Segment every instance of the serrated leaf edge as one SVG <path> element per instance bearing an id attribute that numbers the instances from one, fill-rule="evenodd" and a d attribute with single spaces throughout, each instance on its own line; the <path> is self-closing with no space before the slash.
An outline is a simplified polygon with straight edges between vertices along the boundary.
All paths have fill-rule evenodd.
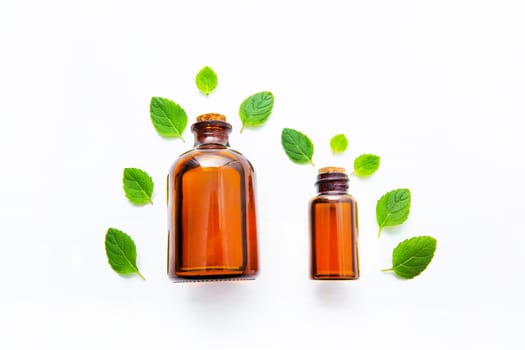
<path id="1" fill-rule="evenodd" d="M 392 213 L 395 213 L 402 209 L 395 211 L 387 214 L 381 223 L 378 222 L 379 228 L 378 234 L 378 238 L 379 238 L 383 228 L 386 227 L 397 226 L 403 224 L 408 218 L 410 213 L 411 205 L 411 193 L 409 189 L 407 188 L 400 188 L 389 191 L 383 195 L 381 197 L 377 202 L 376 205 L 376 219 L 377 217 L 377 209 L 379 204 L 383 198 L 386 198 L 386 196 L 391 195 L 395 192 L 402 190 L 407 191 L 409 195 L 409 201 L 408 208 L 406 216 L 403 220 L 403 221 L 398 224 L 392 225 L 386 225 L 385 227 L 385 223 Z"/>
<path id="2" fill-rule="evenodd" d="M 141 169 L 137 168 L 125 168 L 123 174 L 122 183 L 123 181 L 123 187 L 125 194 L 126 198 L 135 205 L 153 204 L 152 197 L 154 189 L 154 183 L 152 177 L 148 173 Z M 135 177 L 131 179 L 126 179 L 126 174 L 131 175 L 129 170 L 135 170 L 139 172 L 148 178 L 152 185 L 151 194 L 149 194 Z M 137 201 L 133 196 L 132 198 L 128 190 L 131 190 L 128 185 L 127 187 L 125 181 L 131 181 L 137 183 L 138 186 L 147 199 L 147 201 Z M 138 192 L 140 191 L 134 190 L 132 190 Z"/>
<path id="3" fill-rule="evenodd" d="M 205 66 L 198 72 L 195 78 L 195 82 L 197 87 L 199 91 L 207 96 L 209 96 L 209 94 L 215 90 L 218 85 L 218 77 L 216 73 L 211 67 L 207 66 Z M 214 84 L 209 86 L 208 81 L 210 79 L 201 79 L 205 71 L 209 71 L 213 76 L 215 80 Z M 199 85 L 199 79 L 201 81 L 205 80 L 207 81 L 203 84 L 207 87 L 206 88 L 204 92 Z"/>
<path id="4" fill-rule="evenodd" d="M 187 126 L 188 120 L 187 114 L 183 107 L 172 100 L 168 98 L 157 96 L 153 96 L 150 101 L 150 119 L 155 129 L 160 136 L 167 138 L 180 138 L 184 143 L 185 141 L 183 133 Z M 154 100 L 157 104 L 163 100 L 169 103 L 173 103 L 179 108 L 181 109 L 185 116 L 185 120 L 184 125 L 180 130 L 175 126 L 169 117 L 165 113 L 159 105 L 155 106 L 154 108 L 159 108 L 166 116 L 160 118 L 168 120 L 169 126 L 175 131 L 169 134 L 168 134 L 159 129 L 154 119 L 152 110 L 153 102 Z"/>
<path id="5" fill-rule="evenodd" d="M 257 128 L 265 124 L 271 115 L 272 114 L 275 100 L 273 93 L 271 91 L 263 90 L 265 91 L 260 91 L 253 94 L 245 98 L 241 103 L 239 110 L 239 115 L 242 124 L 240 132 L 242 133 L 245 127 Z M 269 111 L 267 112 L 268 115 L 264 117 L 262 121 L 256 123 L 249 120 L 245 110 L 248 103 L 253 102 L 259 95 L 264 97 L 263 101 L 267 100 L 271 101 Z M 257 113 L 253 115 L 261 115 L 266 113 Z M 266 108 L 267 106 L 263 107 Z M 268 98 L 265 97 L 268 96 Z"/>
<path id="6" fill-rule="evenodd" d="M 333 136 L 330 140 L 330 147 L 333 154 L 339 154 L 343 153 L 347 150 L 348 146 L 348 140 L 345 134 L 341 133 L 342 134 L 337 134 Z M 333 143 L 334 142 L 339 138 L 343 139 L 345 143 L 343 149 L 339 150 L 335 150 Z"/>
<path id="7" fill-rule="evenodd" d="M 126 254 L 119 244 L 117 236 L 120 235 L 126 238 L 135 252 L 136 256 L 136 246 L 133 240 L 129 235 L 122 231 L 118 229 L 114 228 L 109 228 L 106 233 L 105 240 L 106 255 L 108 260 L 108 264 L 112 267 L 113 270 L 119 274 L 129 274 L 134 273 L 138 275 L 141 279 L 145 280 L 145 277 L 141 273 L 136 265 L 136 261 L 134 262 L 131 261 Z M 112 246 L 113 247 L 113 251 L 117 250 L 118 255 L 122 256 L 132 270 L 132 272 L 122 273 L 118 271 L 116 265 L 112 261 L 108 253 Z M 121 245 L 125 242 L 120 242 Z"/>
<path id="8" fill-rule="evenodd" d="M 380 156 L 378 156 L 374 154 L 369 153 L 365 153 L 360 155 L 354 159 L 354 170 L 352 174 L 354 174 L 359 177 L 367 177 L 372 175 L 379 169 L 380 165 Z M 360 169 L 364 169 L 368 170 L 371 168 L 357 167 L 356 168 L 356 164 L 361 157 L 373 157 L 378 160 L 377 165 L 377 166 L 371 173 L 367 173 L 363 174 L 360 170 Z"/>
<path id="9" fill-rule="evenodd" d="M 437 248 L 437 241 L 434 237 L 426 235 L 421 236 L 416 236 L 408 238 L 402 241 L 393 249 L 392 256 L 392 267 L 380 270 L 383 272 L 394 272 L 398 276 L 407 279 L 411 279 L 419 275 L 426 270 L 427 267 L 429 266 L 433 259 Z M 433 247 L 432 254 L 424 256 L 416 256 L 418 255 L 411 256 L 406 260 L 399 264 L 395 265 L 393 263 L 394 256 L 397 249 L 404 244 L 409 241 L 415 239 L 419 239 L 424 238 L 430 239 L 434 242 Z M 425 258 L 430 256 L 430 260 L 425 264 L 415 265 L 411 267 L 418 266 L 424 266 L 424 268 L 416 274 L 412 275 L 404 274 L 396 270 L 399 266 L 407 266 L 406 263 L 412 259 L 417 258 Z"/>
<path id="10" fill-rule="evenodd" d="M 291 161 L 297 164 L 310 164 L 315 167 L 313 160 L 314 145 L 307 135 L 297 130 L 290 128 L 284 128 L 281 133 L 281 143 L 283 147 L 286 154 Z M 312 150 L 312 155 L 309 155 L 303 152 L 299 147 L 301 137 L 304 137 L 304 139 L 311 148 Z M 289 153 L 296 154 L 302 158 L 306 158 L 303 162 L 303 160 L 292 159 Z M 288 138 L 292 139 L 292 142 L 288 141 L 284 139 L 285 133 Z M 297 135 L 297 140 L 293 140 L 293 138 L 290 133 Z M 285 143 L 288 145 L 292 146 L 293 150 L 285 147 Z"/>

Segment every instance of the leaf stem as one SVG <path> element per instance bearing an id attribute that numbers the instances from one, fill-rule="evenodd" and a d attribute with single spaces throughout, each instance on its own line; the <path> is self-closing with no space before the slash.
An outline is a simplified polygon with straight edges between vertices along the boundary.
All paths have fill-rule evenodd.
<path id="1" fill-rule="evenodd" d="M 315 165 L 312 159 L 310 159 L 309 163 L 313 166 L 315 167 Z"/>
<path id="2" fill-rule="evenodd" d="M 241 135 L 243 131 L 245 127 L 245 126 L 244 122 L 241 127 L 240 131 Z"/>
<path id="3" fill-rule="evenodd" d="M 391 267 L 392 268 L 386 268 L 381 270 L 381 272 L 390 272 L 395 270 Z"/>
<path id="4" fill-rule="evenodd" d="M 380 225 L 377 237 L 380 238 L 380 235 L 382 231 L 383 227 L 381 226 Z"/>
<path id="5" fill-rule="evenodd" d="M 146 280 L 144 276 L 142 275 L 138 269 L 137 269 L 135 273 L 143 280 L 145 281 Z"/>
<path id="6" fill-rule="evenodd" d="M 180 136 L 181 140 L 185 143 L 186 141 L 182 135 L 182 133 Z"/>

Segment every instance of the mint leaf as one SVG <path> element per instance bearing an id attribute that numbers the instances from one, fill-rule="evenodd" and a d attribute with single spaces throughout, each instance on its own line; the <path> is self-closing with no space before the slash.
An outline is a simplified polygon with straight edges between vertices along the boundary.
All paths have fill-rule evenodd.
<path id="1" fill-rule="evenodd" d="M 354 160 L 354 174 L 360 177 L 364 177 L 372 175 L 379 168 L 380 162 L 380 157 L 376 155 L 372 154 L 362 154 Z"/>
<path id="2" fill-rule="evenodd" d="M 290 160 L 298 164 L 304 164 L 309 163 L 314 165 L 312 160 L 314 149 L 314 147 L 310 139 L 304 134 L 296 130 L 288 128 L 283 128 L 281 136 L 281 141 L 283 148 Z"/>
<path id="3" fill-rule="evenodd" d="M 105 248 L 108 261 L 113 270 L 120 274 L 129 274 L 134 273 L 138 275 L 141 279 L 145 280 L 144 276 L 141 274 L 136 265 L 136 247 L 134 242 L 130 236 L 120 230 L 113 228 L 109 228 L 105 237 Z"/>
<path id="4" fill-rule="evenodd" d="M 384 227 L 399 225 L 403 223 L 407 220 L 410 211 L 411 199 L 411 192 L 407 189 L 403 188 L 390 191 L 381 197 L 378 201 L 376 207 L 376 217 L 379 227 L 378 238 L 381 232 Z"/>
<path id="5" fill-rule="evenodd" d="M 180 138 L 184 141 L 182 134 L 183 133 L 188 121 L 187 115 L 184 109 L 179 105 L 169 99 L 161 97 L 152 97 L 150 104 L 150 116 L 152 123 L 159 135 L 169 138 Z"/>
<path id="6" fill-rule="evenodd" d="M 347 148 L 348 144 L 348 140 L 344 134 L 338 134 L 334 136 L 333 136 L 331 140 L 330 141 L 330 146 L 333 153 L 335 154 L 344 152 Z"/>
<path id="7" fill-rule="evenodd" d="M 417 236 L 403 241 L 393 250 L 392 263 L 392 267 L 387 269 L 383 269 L 382 272 L 393 271 L 399 276 L 403 278 L 410 279 L 418 275 L 425 270 L 433 258 L 437 244 L 437 240 L 430 236 Z"/>
<path id="8" fill-rule="evenodd" d="M 199 89 L 199 91 L 207 96 L 216 88 L 218 83 L 218 79 L 216 74 L 212 68 L 206 66 L 200 70 L 197 75 L 195 80 L 197 88 Z"/>
<path id="9" fill-rule="evenodd" d="M 140 169 L 134 168 L 125 168 L 123 174 L 123 187 L 126 197 L 133 203 L 139 205 L 149 204 L 148 203 L 152 204 L 152 200 L 151 197 L 153 192 L 154 184 L 152 178 L 144 171 Z"/>
<path id="10" fill-rule="evenodd" d="M 263 91 L 254 94 L 245 99 L 241 104 L 239 110 L 239 114 L 242 124 L 241 133 L 245 127 L 258 127 L 265 123 L 271 114 L 273 109 L 274 97 L 272 93 L 268 91 Z"/>

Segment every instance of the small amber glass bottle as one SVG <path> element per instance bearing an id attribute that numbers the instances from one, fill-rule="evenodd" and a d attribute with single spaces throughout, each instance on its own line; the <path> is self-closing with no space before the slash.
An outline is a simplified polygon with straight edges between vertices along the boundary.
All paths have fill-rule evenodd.
<path id="1" fill-rule="evenodd" d="M 211 113 L 199 116 L 191 128 L 195 138 L 194 148 L 180 156 L 171 168 L 168 178 L 168 275 L 172 280 L 189 279 L 197 280 L 208 279 L 254 278 L 258 270 L 258 264 L 254 172 L 252 165 L 242 154 L 229 148 L 228 136 L 232 128 L 223 115 Z"/>
<path id="2" fill-rule="evenodd" d="M 349 179 L 344 168 L 332 167 L 326 167 L 319 170 L 316 184 L 319 194 L 310 201 L 310 212 L 311 258 L 311 278 L 319 280 L 351 280 L 359 278 L 358 246 L 358 223 L 357 204 L 354 198 L 347 193 Z"/>

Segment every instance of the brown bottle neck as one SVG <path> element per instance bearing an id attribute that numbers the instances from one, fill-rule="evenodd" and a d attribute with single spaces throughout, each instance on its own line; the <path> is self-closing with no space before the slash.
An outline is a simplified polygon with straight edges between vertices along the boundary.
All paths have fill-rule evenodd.
<path id="1" fill-rule="evenodd" d="M 317 176 L 316 186 L 319 194 L 346 194 L 348 189 L 348 183 L 349 179 L 347 175 L 343 173 L 324 173 Z"/>
<path id="2" fill-rule="evenodd" d="M 213 148 L 218 145 L 221 148 L 228 147 L 229 145 L 228 137 L 233 127 L 228 122 L 213 120 L 209 121 L 205 121 L 197 122 L 192 125 L 191 129 L 194 135 L 194 147 L 206 147 Z"/>

